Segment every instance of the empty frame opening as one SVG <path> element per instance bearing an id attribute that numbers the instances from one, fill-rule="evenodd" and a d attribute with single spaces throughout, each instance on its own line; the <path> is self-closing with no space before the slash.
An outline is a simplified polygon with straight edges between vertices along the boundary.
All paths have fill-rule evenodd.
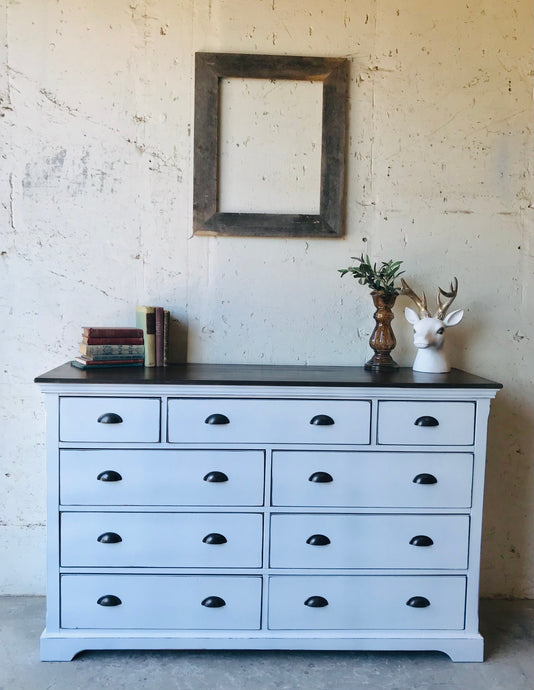
<path id="1" fill-rule="evenodd" d="M 318 214 L 320 210 L 322 113 L 322 83 L 301 80 L 226 78 L 219 82 L 219 169 L 218 212 Z"/>

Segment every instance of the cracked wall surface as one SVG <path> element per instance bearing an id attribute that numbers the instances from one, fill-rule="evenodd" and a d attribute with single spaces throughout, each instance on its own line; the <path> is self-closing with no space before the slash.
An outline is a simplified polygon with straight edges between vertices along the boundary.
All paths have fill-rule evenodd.
<path id="1" fill-rule="evenodd" d="M 206 362 L 361 365 L 367 358 L 373 310 L 366 289 L 336 273 L 362 251 L 377 259 L 403 259 L 410 284 L 431 294 L 458 275 L 460 287 L 457 305 L 466 309 L 465 321 L 448 335 L 453 365 L 505 384 L 491 406 L 482 568 L 482 593 L 487 596 L 534 597 L 534 300 L 533 173 L 532 146 L 533 9 L 530 0 L 411 0 L 401 3 L 385 0 L 125 0 L 86 3 L 78 0 L 0 0 L 0 306 L 1 312 L 0 593 L 31 594 L 44 592 L 44 407 L 33 377 L 75 356 L 82 325 L 133 325 L 136 303 L 162 304 L 174 314 L 172 358 Z M 347 236 L 336 240 L 193 237 L 192 232 L 192 136 L 195 51 L 270 53 L 348 57 L 351 71 L 347 166 Z M 395 305 L 396 360 L 409 367 L 414 356 L 410 329 L 403 316 L 406 297 Z"/>

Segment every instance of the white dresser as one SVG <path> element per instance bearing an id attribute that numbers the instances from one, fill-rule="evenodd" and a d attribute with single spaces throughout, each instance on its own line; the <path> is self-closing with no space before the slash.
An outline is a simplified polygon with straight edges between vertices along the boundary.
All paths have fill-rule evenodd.
<path id="1" fill-rule="evenodd" d="M 390 374 L 376 374 L 357 367 L 179 365 L 155 369 L 133 368 L 81 371 L 66 364 L 35 379 L 46 396 L 48 480 L 48 560 L 47 622 L 40 641 L 42 660 L 70 660 L 79 651 L 91 649 L 235 649 L 440 650 L 456 661 L 482 661 L 483 641 L 478 631 L 478 588 L 487 419 L 490 403 L 501 385 L 454 369 L 450 374 L 421 374 L 405 368 Z"/>

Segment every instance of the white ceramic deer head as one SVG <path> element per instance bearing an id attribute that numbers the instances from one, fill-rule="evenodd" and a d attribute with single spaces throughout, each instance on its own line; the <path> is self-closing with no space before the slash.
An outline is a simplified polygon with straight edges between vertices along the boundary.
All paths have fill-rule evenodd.
<path id="1" fill-rule="evenodd" d="M 445 329 L 457 325 L 463 317 L 464 310 L 456 310 L 447 315 L 447 311 L 457 295 L 458 282 L 455 277 L 448 293 L 438 287 L 437 304 L 437 310 L 434 318 L 428 310 L 424 291 L 421 298 L 411 289 L 405 281 L 401 279 L 403 289 L 400 293 L 410 297 L 418 308 L 419 314 L 409 307 L 405 307 L 405 318 L 414 326 L 414 344 L 418 350 L 413 366 L 414 371 L 433 373 L 445 373 L 450 371 L 450 366 L 443 348 Z M 441 295 L 448 299 L 445 304 L 441 304 Z"/>

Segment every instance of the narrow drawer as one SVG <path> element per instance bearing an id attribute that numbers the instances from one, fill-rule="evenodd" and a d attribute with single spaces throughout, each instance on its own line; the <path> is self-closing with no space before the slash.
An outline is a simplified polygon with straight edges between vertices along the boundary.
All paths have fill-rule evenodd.
<path id="1" fill-rule="evenodd" d="M 467 508 L 471 506 L 472 488 L 473 456 L 467 453 L 441 453 L 419 452 L 415 453 L 352 451 L 274 451 L 272 467 L 272 505 L 277 506 L 307 506 L 437 508 Z"/>
<path id="2" fill-rule="evenodd" d="M 60 496 L 62 505 L 129 505 L 256 506 L 263 505 L 264 487 L 264 451 L 140 450 L 60 450 Z"/>
<path id="3" fill-rule="evenodd" d="M 261 578 L 253 576 L 237 576 L 97 575 L 62 575 L 61 580 L 61 628 L 129 629 L 147 630 L 170 629 L 203 629 L 208 630 L 231 629 L 259 629 L 261 605 Z"/>
<path id="4" fill-rule="evenodd" d="M 236 443 L 289 443 L 368 444 L 370 440 L 370 401 L 339 400 L 215 399 L 187 399 L 177 398 L 168 400 L 168 442 Z"/>
<path id="5" fill-rule="evenodd" d="M 467 567 L 469 528 L 469 517 L 464 515 L 372 515 L 274 514 L 271 520 L 270 566 L 274 568 L 321 568 L 462 569 Z"/>
<path id="6" fill-rule="evenodd" d="M 114 443 L 121 442 L 160 442 L 160 398 L 84 397 L 60 397 L 60 421 L 59 428 L 61 441 Z"/>
<path id="7" fill-rule="evenodd" d="M 61 565 L 76 567 L 187 567 L 215 568 L 262 567 L 262 518 L 261 514 L 201 513 L 84 513 L 66 512 L 61 515 Z"/>
<path id="8" fill-rule="evenodd" d="M 269 586 L 269 607 L 268 624 L 270 629 L 409 630 L 459 630 L 464 629 L 466 578 L 459 576 L 271 576 Z"/>
<path id="9" fill-rule="evenodd" d="M 435 402 L 413 401 L 381 401 L 378 406 L 378 443 L 388 445 L 472 445 L 474 442 L 475 402 Z"/>

